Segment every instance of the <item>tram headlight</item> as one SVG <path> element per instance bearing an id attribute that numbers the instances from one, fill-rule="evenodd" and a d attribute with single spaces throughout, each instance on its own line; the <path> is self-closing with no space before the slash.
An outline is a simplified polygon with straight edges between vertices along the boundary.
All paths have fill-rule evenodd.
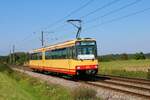
<path id="1" fill-rule="evenodd" d="M 81 69 L 80 68 L 80 66 L 77 66 L 77 70 Z"/>
<path id="2" fill-rule="evenodd" d="M 98 67 L 98 65 L 95 65 L 96 70 Z"/>

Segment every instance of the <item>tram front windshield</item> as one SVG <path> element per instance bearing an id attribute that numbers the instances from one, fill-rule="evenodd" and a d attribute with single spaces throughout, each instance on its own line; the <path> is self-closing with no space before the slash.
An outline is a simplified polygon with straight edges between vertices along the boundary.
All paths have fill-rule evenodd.
<path id="1" fill-rule="evenodd" d="M 77 56 L 77 59 L 95 59 L 96 55 L 97 57 L 96 43 L 95 41 L 85 41 L 83 42 L 82 40 L 81 42 L 77 42 L 76 45 L 76 50 L 77 54 L 76 52 Z"/>

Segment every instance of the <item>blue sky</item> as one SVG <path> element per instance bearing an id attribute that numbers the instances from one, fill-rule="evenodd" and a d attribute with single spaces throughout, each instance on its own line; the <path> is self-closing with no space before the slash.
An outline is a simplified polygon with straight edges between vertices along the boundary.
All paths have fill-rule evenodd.
<path id="1" fill-rule="evenodd" d="M 66 18 L 63 17 L 82 6 L 90 0 L 0 0 L 0 55 L 4 55 L 8 54 L 14 43 L 16 47 L 16 51 L 28 51 L 37 48 L 41 47 L 40 39 L 41 35 L 40 32 L 42 30 L 46 31 L 45 36 L 45 43 L 46 45 L 55 43 L 67 40 L 74 39 L 76 31 L 70 24 L 65 21 L 71 19 L 77 19 L 93 11 L 98 8 L 99 8 L 115 0 L 94 0 L 90 2 L 90 4 L 74 13 L 70 16 Z M 102 9 L 88 16 L 82 17 L 83 23 L 83 30 L 80 35 L 83 37 L 89 37 L 96 38 L 98 46 L 98 53 L 102 55 L 106 54 L 117 53 L 133 53 L 142 51 L 146 53 L 150 52 L 150 47 L 149 45 L 150 41 L 149 36 L 150 38 L 150 9 L 142 13 L 136 14 L 136 15 L 117 20 L 110 23 L 106 23 L 106 22 L 116 18 L 130 14 L 150 7 L 150 0 L 140 0 L 142 1 L 134 0 L 119 0 L 113 4 Z M 104 15 L 114 10 L 135 2 L 135 1 L 139 1 L 131 6 L 129 6 L 121 10 L 117 10 L 113 13 L 109 14 L 104 17 L 98 17 Z M 100 18 L 95 21 L 90 22 L 92 23 L 88 23 L 89 20 L 96 18 L 96 17 Z M 59 23 L 51 24 L 62 18 L 65 18 Z M 98 26 L 93 28 L 92 26 Z"/>

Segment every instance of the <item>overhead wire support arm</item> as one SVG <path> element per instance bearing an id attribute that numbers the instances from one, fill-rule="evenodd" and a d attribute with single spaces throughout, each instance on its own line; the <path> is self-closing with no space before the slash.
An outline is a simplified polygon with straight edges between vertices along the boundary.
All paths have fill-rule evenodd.
<path id="1" fill-rule="evenodd" d="M 44 33 L 55 33 L 53 32 L 45 31 L 41 31 L 41 41 L 40 39 L 42 46 L 43 48 L 45 45 Z"/>
<path id="2" fill-rule="evenodd" d="M 82 29 L 81 22 L 82 24 L 82 21 L 78 19 L 69 19 L 71 20 L 67 20 L 67 22 L 72 24 L 72 25 L 78 29 L 76 36 L 76 39 L 80 38 L 80 34 Z M 77 24 L 73 22 L 78 22 L 78 24 Z"/>
<path id="3" fill-rule="evenodd" d="M 45 32 L 41 31 L 41 40 L 42 48 L 44 45 L 44 33 Z"/>

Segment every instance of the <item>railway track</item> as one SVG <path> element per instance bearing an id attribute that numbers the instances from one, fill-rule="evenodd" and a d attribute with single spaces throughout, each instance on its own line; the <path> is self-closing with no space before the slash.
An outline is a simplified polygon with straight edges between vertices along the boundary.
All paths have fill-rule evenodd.
<path id="1" fill-rule="evenodd" d="M 127 82 L 140 84 L 149 85 L 150 87 L 150 80 L 142 79 L 134 78 L 122 77 L 118 76 L 106 75 L 98 75 L 95 77 L 99 78 L 108 79 L 119 81 L 123 81 Z"/>
<path id="2" fill-rule="evenodd" d="M 138 86 L 132 85 L 121 83 L 110 81 L 99 81 L 100 83 L 113 85 L 125 87 L 133 88 L 134 89 L 138 89 L 144 91 L 149 91 L 150 93 L 150 88 L 146 88 L 141 86 L 142 87 Z"/>
<path id="3" fill-rule="evenodd" d="M 95 82 L 91 82 L 89 81 L 84 83 L 86 84 L 97 87 L 98 89 L 98 87 L 107 89 L 117 91 L 119 92 L 128 94 L 140 97 L 145 98 L 150 100 L 150 81 L 148 80 L 143 79 L 131 78 L 120 77 L 107 75 L 98 75 L 96 76 L 96 80 Z"/>
<path id="4" fill-rule="evenodd" d="M 150 100 L 150 81 L 148 80 L 141 79 L 129 78 L 120 77 L 105 75 L 98 75 L 95 77 L 95 81 L 89 81 L 91 80 L 85 81 L 80 80 L 77 82 L 80 82 L 84 84 L 89 86 L 96 87 L 96 89 L 101 88 L 102 88 L 113 91 L 118 92 L 125 94 L 126 94 L 137 97 L 146 99 Z M 27 67 L 24 67 L 26 68 L 22 68 L 27 71 L 33 71 L 31 70 Z"/>
<path id="5" fill-rule="evenodd" d="M 97 88 L 101 87 L 99 88 L 109 89 L 110 90 L 119 92 L 127 94 L 134 96 L 135 96 L 146 99 L 150 99 L 150 95 L 143 94 L 134 92 L 127 90 L 116 88 L 110 86 L 100 85 L 102 84 L 97 84 L 89 82 L 87 82 L 83 84 L 89 84 L 87 85 L 93 86 Z"/>

